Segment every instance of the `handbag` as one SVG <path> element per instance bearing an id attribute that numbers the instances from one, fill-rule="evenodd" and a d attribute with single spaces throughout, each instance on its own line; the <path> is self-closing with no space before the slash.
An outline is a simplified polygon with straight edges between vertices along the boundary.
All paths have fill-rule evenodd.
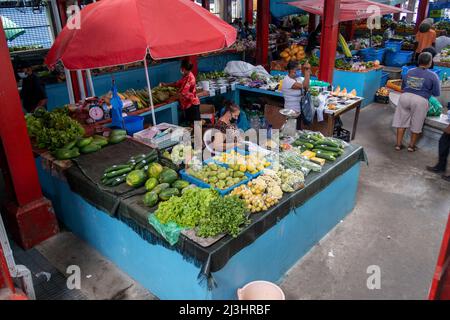
<path id="1" fill-rule="evenodd" d="M 313 103 L 311 95 L 309 91 L 303 91 L 303 94 L 300 101 L 300 116 L 303 121 L 306 125 L 310 125 L 313 121 L 314 115 L 314 110 Z"/>

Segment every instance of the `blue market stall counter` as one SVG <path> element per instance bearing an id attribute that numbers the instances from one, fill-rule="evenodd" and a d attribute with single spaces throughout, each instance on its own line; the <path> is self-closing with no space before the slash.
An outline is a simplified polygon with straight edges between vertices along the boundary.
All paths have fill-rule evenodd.
<path id="1" fill-rule="evenodd" d="M 161 299 L 236 299 L 236 289 L 253 280 L 281 281 L 285 273 L 325 235 L 354 208 L 361 162 L 366 160 L 362 147 L 350 145 L 338 160 L 324 166 L 321 172 L 308 175 L 303 189 L 283 196 L 278 205 L 268 210 L 251 216 L 251 223 L 235 238 L 227 235 L 206 248 L 182 234 L 177 244 L 170 246 L 153 228 L 148 221 L 151 210 L 143 206 L 139 189 L 123 193 L 106 190 L 99 184 L 100 175 L 90 173 L 129 158 L 130 153 L 149 151 L 148 147 L 131 139 L 125 142 L 76 159 L 71 167 L 63 171 L 63 176 L 54 175 L 43 164 L 42 157 L 35 158 L 41 183 L 45 194 L 52 202 L 58 219 L 72 231 Z"/>

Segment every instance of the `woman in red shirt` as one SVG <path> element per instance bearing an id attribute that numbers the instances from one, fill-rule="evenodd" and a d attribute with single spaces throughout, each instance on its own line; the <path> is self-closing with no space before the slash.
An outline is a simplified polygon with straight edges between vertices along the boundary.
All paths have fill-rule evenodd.
<path id="1" fill-rule="evenodd" d="M 188 60 L 183 60 L 181 64 L 181 72 L 183 76 L 181 79 L 176 82 L 172 83 L 161 83 L 160 86 L 170 86 L 178 88 L 179 96 L 179 101 L 182 112 L 182 117 L 181 122 L 184 122 L 190 125 L 192 125 L 194 121 L 200 121 L 200 110 L 199 112 L 200 101 L 197 95 L 196 90 L 196 80 L 194 75 L 191 71 L 193 66 Z"/>

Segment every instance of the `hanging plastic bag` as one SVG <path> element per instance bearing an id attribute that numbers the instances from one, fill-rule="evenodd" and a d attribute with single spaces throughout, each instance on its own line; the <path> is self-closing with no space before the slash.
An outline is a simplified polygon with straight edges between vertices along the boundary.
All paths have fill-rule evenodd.
<path id="1" fill-rule="evenodd" d="M 114 81 L 113 82 L 111 90 L 112 92 L 112 97 L 110 101 L 112 108 L 111 113 L 112 117 L 112 127 L 116 127 L 124 129 L 124 123 L 122 115 L 122 111 L 123 103 L 118 94 L 118 91 Z"/>
<path id="2" fill-rule="evenodd" d="M 442 112 L 442 108 L 443 108 L 440 102 L 435 97 L 431 96 L 429 99 L 429 109 L 427 113 L 427 116 L 440 116 Z"/>
<path id="3" fill-rule="evenodd" d="M 314 115 L 315 108 L 313 107 L 313 103 L 312 101 L 310 92 L 308 91 L 302 96 L 300 104 L 301 112 L 301 116 L 305 124 L 308 125 L 312 123 Z"/>
<path id="4" fill-rule="evenodd" d="M 172 246 L 178 242 L 180 234 L 183 229 L 183 228 L 179 227 L 176 223 L 172 222 L 166 223 L 168 224 L 163 224 L 156 218 L 155 214 L 150 214 L 149 218 L 148 219 L 149 222 L 162 237 Z"/>

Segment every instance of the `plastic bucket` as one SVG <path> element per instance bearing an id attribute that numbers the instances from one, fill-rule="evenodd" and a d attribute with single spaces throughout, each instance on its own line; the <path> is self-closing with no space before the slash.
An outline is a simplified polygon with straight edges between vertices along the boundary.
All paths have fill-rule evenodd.
<path id="1" fill-rule="evenodd" d="M 144 117 L 138 116 L 128 116 L 123 118 L 125 129 L 126 130 L 128 135 L 132 135 L 137 132 L 142 131 L 144 128 Z"/>
<path id="2" fill-rule="evenodd" d="M 237 290 L 237 296 L 239 300 L 285 300 L 285 296 L 281 288 L 273 283 L 266 281 L 253 281 L 244 286 L 244 287 Z"/>
<path id="3" fill-rule="evenodd" d="M 402 48 L 403 41 L 402 41 L 389 40 L 385 42 L 385 45 L 386 51 L 395 52 L 401 51 L 401 46 Z"/>

